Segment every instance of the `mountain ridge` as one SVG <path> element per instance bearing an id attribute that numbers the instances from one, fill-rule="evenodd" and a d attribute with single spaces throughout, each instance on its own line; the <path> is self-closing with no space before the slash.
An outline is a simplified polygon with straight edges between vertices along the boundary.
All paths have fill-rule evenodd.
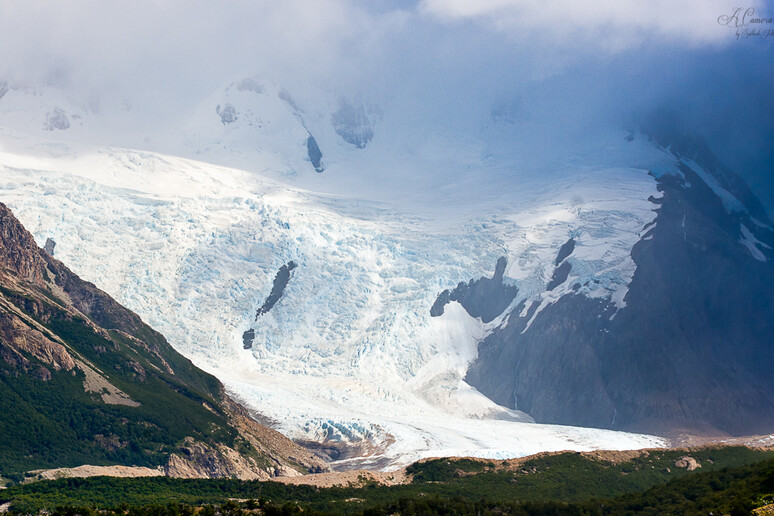
<path id="1" fill-rule="evenodd" d="M 722 165 L 702 142 L 681 137 L 678 145 L 668 146 L 676 159 L 673 171 L 652 173 L 663 196 L 651 199 L 658 217 L 642 229 L 642 236 L 630 252 L 637 267 L 624 299 L 626 306 L 618 308 L 606 299 L 590 299 L 572 292 L 543 309 L 531 323 L 515 309 L 505 324 L 479 343 L 478 356 L 465 378 L 497 403 L 529 413 L 537 422 L 591 426 L 671 435 L 682 432 L 721 435 L 743 435 L 769 432 L 774 426 L 774 387 L 768 367 L 774 358 L 774 349 L 768 336 L 773 334 L 774 280 L 774 233 L 762 208 L 742 179 Z"/>

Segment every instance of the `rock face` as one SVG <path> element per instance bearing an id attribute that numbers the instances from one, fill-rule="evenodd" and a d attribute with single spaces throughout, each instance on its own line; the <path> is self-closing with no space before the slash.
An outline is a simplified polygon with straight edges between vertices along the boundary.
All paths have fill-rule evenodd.
<path id="1" fill-rule="evenodd" d="M 216 108 L 216 114 L 219 115 L 222 123 L 224 125 L 230 124 L 236 121 L 238 118 L 236 110 L 233 105 L 229 104 L 225 104 L 222 108 L 219 104 Z"/>
<path id="2" fill-rule="evenodd" d="M 257 320 L 261 316 L 269 312 L 280 299 L 283 295 L 284 291 L 288 284 L 291 276 L 291 272 L 298 266 L 294 261 L 291 261 L 286 264 L 282 265 L 275 276 L 272 289 L 269 295 L 261 307 L 257 310 L 255 318 Z"/>
<path id="3" fill-rule="evenodd" d="M 571 255 L 574 250 L 576 242 L 572 237 L 567 242 L 560 247 L 557 257 L 554 263 L 555 266 L 559 266 L 565 259 Z"/>
<path id="4" fill-rule="evenodd" d="M 92 284 L 83 281 L 38 245 L 4 205 L 0 203 L 0 413 L 0 475 L 6 476 L 36 469 L 73 468 L 84 464 L 166 468 L 168 475 L 184 466 L 199 476 L 222 476 L 244 478 L 267 478 L 280 473 L 319 471 L 327 468 L 324 463 L 280 434 L 254 422 L 243 408 L 229 399 L 219 381 L 174 351 L 164 338 Z"/>
<path id="5" fill-rule="evenodd" d="M 281 298 L 290 279 L 291 273 L 298 265 L 293 261 L 291 261 L 286 264 L 282 265 L 275 276 L 272 289 L 269 295 L 260 308 L 256 312 L 255 319 L 256 321 L 263 315 L 269 312 Z M 255 337 L 255 333 L 254 329 L 249 329 L 243 333 L 243 349 L 251 349 Z"/>
<path id="6" fill-rule="evenodd" d="M 251 328 L 243 333 L 243 349 L 251 349 L 255 338 L 255 330 Z"/>
<path id="7" fill-rule="evenodd" d="M 307 151 L 309 159 L 313 166 L 316 172 L 320 173 L 324 171 L 324 168 L 322 164 L 322 154 L 314 137 L 310 134 L 307 140 Z"/>
<path id="8" fill-rule="evenodd" d="M 553 290 L 558 286 L 565 282 L 567 279 L 571 270 L 571 264 L 565 261 L 554 270 L 552 277 L 547 286 L 545 290 L 549 291 Z"/>
<path id="9" fill-rule="evenodd" d="M 264 87 L 252 78 L 246 78 L 241 80 L 237 87 L 238 91 L 250 91 L 255 93 L 260 94 L 264 93 Z"/>
<path id="10" fill-rule="evenodd" d="M 67 116 L 63 110 L 59 108 L 54 108 L 52 111 L 46 114 L 46 119 L 44 125 L 44 129 L 49 131 L 60 130 L 67 130 L 70 126 L 70 122 Z"/>
<path id="11" fill-rule="evenodd" d="M 689 471 L 693 471 L 701 467 L 701 464 L 697 460 L 692 457 L 688 456 L 682 456 L 675 462 L 675 466 L 679 468 L 684 468 Z"/>
<path id="12" fill-rule="evenodd" d="M 479 344 L 477 360 L 470 366 L 466 380 L 499 404 L 527 412 L 538 422 L 577 425 L 659 433 L 702 432 L 737 435 L 770 433 L 774 428 L 774 338 L 774 229 L 764 210 L 743 182 L 722 165 L 701 142 L 683 139 L 670 146 L 678 166 L 674 172 L 656 177 L 663 198 L 651 200 L 659 215 L 630 253 L 637 267 L 624 300 L 626 307 L 618 309 L 609 299 L 593 299 L 572 292 L 543 308 L 528 325 L 537 308 L 532 306 L 522 318 L 523 302 L 510 313 L 505 323 Z M 571 240 L 559 250 L 549 290 L 567 279 L 573 244 Z"/>
<path id="13" fill-rule="evenodd" d="M 0 349 L 0 358 L 13 367 L 14 370 L 32 374 L 44 381 L 51 379 L 50 370 L 57 371 L 72 371 L 76 366 L 75 360 L 65 346 L 47 337 L 41 330 L 25 324 L 23 319 L 12 313 L 6 313 L 13 310 L 4 298 L 0 303 L 0 308 L 5 313 L 0 313 L 0 342 L 4 343 Z"/>
<path id="14" fill-rule="evenodd" d="M 335 131 L 345 141 L 359 148 L 365 148 L 368 143 L 374 136 L 371 124 L 363 104 L 352 104 L 347 99 L 342 99 L 339 104 L 339 108 L 333 114 L 331 120 Z"/>
<path id="15" fill-rule="evenodd" d="M 44 245 L 44 250 L 49 256 L 53 257 L 54 255 L 54 251 L 56 244 L 56 242 L 50 238 L 47 238 L 47 239 Z"/>
<path id="16" fill-rule="evenodd" d="M 486 323 L 490 322 L 506 310 L 518 293 L 518 288 L 514 286 L 503 284 L 503 276 L 507 263 L 506 257 L 501 257 L 498 261 L 492 278 L 481 278 L 477 280 L 471 280 L 468 284 L 460 283 L 453 291 L 445 290 L 440 293 L 430 311 L 431 316 L 436 317 L 443 315 L 445 305 L 452 301 L 458 301 L 472 317 L 481 317 L 482 321 Z"/>

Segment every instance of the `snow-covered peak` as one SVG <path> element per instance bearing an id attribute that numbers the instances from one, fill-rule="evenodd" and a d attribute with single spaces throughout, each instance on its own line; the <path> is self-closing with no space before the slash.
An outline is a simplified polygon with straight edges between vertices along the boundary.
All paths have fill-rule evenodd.
<path id="1" fill-rule="evenodd" d="M 579 171 L 622 167 L 647 168 L 653 164 L 653 147 L 644 141 L 625 142 L 626 133 L 611 127 L 599 127 L 592 134 L 573 125 L 548 126 L 535 114 L 504 119 L 487 111 L 476 116 L 455 114 L 461 107 L 450 105 L 446 117 L 416 105 L 411 99 L 371 98 L 366 94 L 344 94 L 337 92 L 298 92 L 261 76 L 239 76 L 223 82 L 222 86 L 185 106 L 159 105 L 160 100 L 144 104 L 96 95 L 82 99 L 54 86 L 23 89 L 11 85 L 0 101 L 0 130 L 6 143 L 21 139 L 66 143 L 68 147 L 108 146 L 182 157 L 251 172 L 260 178 L 282 182 L 294 188 L 337 197 L 354 198 L 461 220 L 481 211 L 482 204 L 507 206 L 530 196 L 534 177 L 564 176 Z"/>

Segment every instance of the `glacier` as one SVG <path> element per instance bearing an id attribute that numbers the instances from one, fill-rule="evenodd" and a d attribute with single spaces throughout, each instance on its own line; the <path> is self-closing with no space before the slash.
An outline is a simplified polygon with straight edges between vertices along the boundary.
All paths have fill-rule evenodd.
<path id="1" fill-rule="evenodd" d="M 512 307 L 525 300 L 539 311 L 580 285 L 585 296 L 610 298 L 622 309 L 635 265 L 629 253 L 655 219 L 659 194 L 651 170 L 678 172 L 673 157 L 644 139 L 614 129 L 557 149 L 544 159 L 545 133 L 484 125 L 470 136 L 428 122 L 400 131 L 387 109 L 370 121 L 374 136 L 361 148 L 340 138 L 329 119 L 338 104 L 331 100 L 316 112 L 270 81 L 232 82 L 206 100 L 173 131 L 122 136 L 113 117 L 72 104 L 61 96 L 10 91 L 0 103 L 0 197 L 43 245 L 49 238 L 56 242 L 56 257 L 133 310 L 199 366 L 217 376 L 237 398 L 295 440 L 335 443 L 346 450 L 333 465 L 338 468 L 394 468 L 424 457 L 454 455 L 505 458 L 552 450 L 626 449 L 665 446 L 659 437 L 593 429 L 534 424 L 528 415 L 495 404 L 462 380 L 480 342 L 503 318 L 484 324 L 452 301 L 441 317 L 430 318 L 430 308 L 439 292 L 472 278 L 491 275 L 499 256 L 508 258 L 505 280 L 520 288 Z M 277 269 L 291 260 L 298 265 L 276 306 L 256 320 L 255 312 L 269 295 Z M 570 237 L 575 240 L 570 280 L 546 292 L 558 250 Z M 57 106 L 74 121 L 68 129 L 54 132 L 18 115 L 34 113 L 42 120 Z M 318 141 L 326 171 L 317 173 L 306 155 L 309 135 Z M 243 349 L 242 334 L 254 330 L 253 349 Z M 232 106 L 225 121 L 216 106 Z"/>

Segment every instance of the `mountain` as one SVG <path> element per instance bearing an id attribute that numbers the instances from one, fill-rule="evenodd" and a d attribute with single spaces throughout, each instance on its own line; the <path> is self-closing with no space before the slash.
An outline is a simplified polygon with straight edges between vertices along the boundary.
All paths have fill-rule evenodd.
<path id="1" fill-rule="evenodd" d="M 587 173 L 527 176 L 518 189 L 497 187 L 514 202 L 506 212 L 499 199 L 447 209 L 449 190 L 415 191 L 439 196 L 441 200 L 416 203 L 414 212 L 395 208 L 391 202 L 344 195 L 321 194 L 292 185 L 310 175 L 321 180 L 349 174 L 332 161 L 321 175 L 305 163 L 288 185 L 258 172 L 232 169 L 161 153 L 66 143 L 56 146 L 30 136 L 10 141 L 0 153 L 0 197 L 28 227 L 40 245 L 52 239 L 55 256 L 137 313 L 198 366 L 218 377 L 240 401 L 278 424 L 277 429 L 295 440 L 318 443 L 340 469 L 394 467 L 431 455 L 510 457 L 550 450 L 629 449 L 664 445 L 658 437 L 593 429 L 534 424 L 528 414 L 495 404 L 463 380 L 478 343 L 498 320 L 485 323 L 469 315 L 456 300 L 447 304 L 440 318 L 429 313 L 438 292 L 477 275 L 491 274 L 499 257 L 509 253 L 502 280 L 512 286 L 518 277 L 519 296 L 544 290 L 545 257 L 567 240 L 567 232 L 583 228 L 598 237 L 575 252 L 611 246 L 604 256 L 586 252 L 586 275 L 600 278 L 599 294 L 625 288 L 633 267 L 626 254 L 639 237 L 635 232 L 654 217 L 648 196 L 659 194 L 646 169 L 611 167 Z M 380 155 L 378 133 L 363 150 L 349 144 L 353 152 Z M 619 144 L 638 150 L 641 143 L 626 143 L 622 134 Z"/>
<path id="2" fill-rule="evenodd" d="M 40 247 L 4 204 L 0 204 L 0 412 L 0 475 L 15 477 L 32 470 L 76 467 L 84 464 L 137 466 L 158 469 L 158 473 L 178 477 L 234 477 L 252 479 L 324 469 L 324 464 L 280 434 L 255 422 L 242 407 L 228 397 L 218 379 L 200 370 L 173 349 L 163 337 L 97 287 L 81 279 Z"/>
<path id="3" fill-rule="evenodd" d="M 399 106 L 291 91 L 267 80 L 242 78 L 225 83 L 163 126 L 130 123 L 105 107 L 98 112 L 84 108 L 79 122 L 62 131 L 38 127 L 54 107 L 76 113 L 77 104 L 52 89 L 33 95 L 12 87 L 0 101 L 0 195 L 43 247 L 50 239 L 53 253 L 163 333 L 174 348 L 220 379 L 245 405 L 277 422 L 277 428 L 294 440 L 315 443 L 340 469 L 396 467 L 427 456 L 453 455 L 507 458 L 548 450 L 628 449 L 666 445 L 663 438 L 629 432 L 737 434 L 768 429 L 769 385 L 761 370 L 770 357 L 766 336 L 770 295 L 765 290 L 770 260 L 769 220 L 752 193 L 701 144 L 663 129 L 631 132 L 603 125 L 579 132 L 570 124 L 551 124 L 517 109 L 511 116 L 439 120 Z"/>
<path id="4" fill-rule="evenodd" d="M 585 244 L 580 236 L 556 250 L 555 270 L 546 291 L 564 283 L 570 287 L 561 298 L 542 305 L 522 302 L 505 316 L 506 322 L 489 334 L 478 346 L 478 354 L 465 379 L 497 403 L 529 413 L 536 421 L 670 434 L 682 432 L 737 435 L 768 433 L 774 428 L 774 377 L 769 369 L 774 359 L 774 229 L 766 213 L 744 182 L 717 160 L 703 141 L 662 131 L 655 134 L 654 143 L 675 157 L 672 169 L 652 170 L 661 196 L 651 198 L 657 217 L 642 228 L 643 236 L 630 251 L 636 268 L 621 308 L 609 299 L 593 299 L 576 292 L 583 284 L 575 274 L 574 246 Z"/>

